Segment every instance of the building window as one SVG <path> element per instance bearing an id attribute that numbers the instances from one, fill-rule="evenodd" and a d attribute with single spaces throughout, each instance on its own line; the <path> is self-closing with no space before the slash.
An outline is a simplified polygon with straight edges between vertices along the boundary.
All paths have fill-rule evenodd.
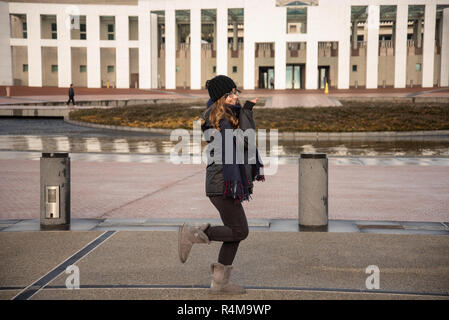
<path id="1" fill-rule="evenodd" d="M 357 72 L 357 65 L 352 65 L 352 70 L 353 72 Z"/>
<path id="2" fill-rule="evenodd" d="M 108 36 L 108 40 L 114 40 L 114 24 L 108 24 L 107 26 Z"/>
<path id="3" fill-rule="evenodd" d="M 138 39 L 138 16 L 129 16 L 128 19 L 128 27 L 129 25 L 128 32 L 128 39 L 132 41 L 137 41 Z"/>
<path id="4" fill-rule="evenodd" d="M 25 22 L 22 23 L 23 34 L 23 38 L 26 39 L 27 37 L 27 23 Z"/>
<path id="5" fill-rule="evenodd" d="M 86 38 L 86 24 L 84 23 L 85 24 L 80 24 L 80 39 L 82 40 L 86 40 L 87 36 Z"/>
<path id="6" fill-rule="evenodd" d="M 286 8 L 287 10 L 287 33 L 300 33 L 304 34 L 307 33 L 307 8 L 300 7 L 296 7 L 294 8 Z"/>
<path id="7" fill-rule="evenodd" d="M 84 73 L 88 70 L 87 69 L 86 65 L 80 65 L 80 73 Z"/>
<path id="8" fill-rule="evenodd" d="M 114 71 L 114 67 L 112 64 L 111 66 L 107 66 L 107 72 L 109 73 L 113 73 Z"/>
<path id="9" fill-rule="evenodd" d="M 51 23 L 51 27 L 52 39 L 57 39 L 57 24 L 55 23 Z"/>
<path id="10" fill-rule="evenodd" d="M 419 63 L 417 63 L 415 67 L 415 69 L 417 72 L 421 71 L 421 64 Z"/>
<path id="11" fill-rule="evenodd" d="M 58 65 L 51 65 L 51 72 L 58 72 Z"/>
<path id="12" fill-rule="evenodd" d="M 235 73 L 237 73 L 237 66 L 233 66 L 232 68 L 232 72 Z"/>
<path id="13" fill-rule="evenodd" d="M 28 64 L 23 64 L 23 72 L 28 72 Z"/>
<path id="14" fill-rule="evenodd" d="M 213 73 L 216 73 L 216 66 L 213 66 Z"/>

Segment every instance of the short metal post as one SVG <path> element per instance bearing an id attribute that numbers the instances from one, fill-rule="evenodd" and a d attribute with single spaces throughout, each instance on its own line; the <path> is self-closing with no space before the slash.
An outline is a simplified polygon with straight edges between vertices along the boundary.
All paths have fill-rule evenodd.
<path id="1" fill-rule="evenodd" d="M 298 209 L 298 222 L 300 231 L 327 231 L 328 221 L 328 160 L 326 154 L 322 153 L 301 153 L 299 160 L 298 199 L 299 208 Z"/>
<path id="2" fill-rule="evenodd" d="M 43 230 L 47 229 L 66 230 L 70 229 L 70 213 L 71 209 L 70 202 L 70 159 L 67 153 L 42 153 L 40 160 L 40 225 Z"/>

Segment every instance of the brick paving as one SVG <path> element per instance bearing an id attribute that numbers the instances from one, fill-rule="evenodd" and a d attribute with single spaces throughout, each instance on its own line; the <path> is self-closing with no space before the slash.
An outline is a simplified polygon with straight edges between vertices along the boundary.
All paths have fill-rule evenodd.
<path id="1" fill-rule="evenodd" d="M 72 161 L 71 188 L 72 218 L 206 218 L 217 218 L 216 210 L 205 195 L 204 185 L 205 179 L 205 165 L 176 165 L 169 163 L 156 163 Z M 339 165 L 329 163 L 329 219 L 444 222 L 449 220 L 449 171 L 447 166 L 430 166 L 408 165 L 380 166 Z M 39 160 L 2 159 L 0 163 L 0 219 L 39 219 Z M 296 219 L 298 210 L 297 164 L 285 164 L 279 166 L 276 174 L 268 177 L 265 183 L 256 183 L 252 201 L 243 204 L 249 219 Z"/>

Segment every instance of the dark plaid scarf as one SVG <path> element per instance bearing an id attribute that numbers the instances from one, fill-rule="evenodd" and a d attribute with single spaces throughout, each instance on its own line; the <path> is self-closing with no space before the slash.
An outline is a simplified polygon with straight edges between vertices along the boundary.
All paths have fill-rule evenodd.
<path id="1" fill-rule="evenodd" d="M 243 201 L 249 201 L 251 197 L 249 187 L 250 189 L 250 183 L 249 179 L 260 181 L 264 181 L 265 179 L 263 172 L 263 165 L 256 147 L 256 164 L 251 165 L 253 169 L 254 173 L 252 177 L 248 177 L 244 164 L 237 164 L 236 158 L 237 148 L 236 137 L 233 136 L 233 163 L 225 163 L 225 155 L 226 137 L 225 130 L 229 129 L 233 130 L 234 128 L 230 122 L 226 118 L 222 118 L 219 123 L 221 131 L 220 130 L 222 141 L 222 158 L 223 170 L 224 186 L 223 197 L 230 197 L 234 199 L 237 204 Z M 234 105 L 227 105 L 238 119 L 242 108 L 240 104 Z M 213 103 L 210 99 L 207 105 L 208 109 Z"/>

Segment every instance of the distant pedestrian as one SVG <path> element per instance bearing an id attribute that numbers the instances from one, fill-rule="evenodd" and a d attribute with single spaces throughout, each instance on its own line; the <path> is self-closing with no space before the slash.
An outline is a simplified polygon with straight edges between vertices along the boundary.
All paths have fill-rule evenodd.
<path id="1" fill-rule="evenodd" d="M 68 106 L 71 100 L 72 102 L 75 107 L 74 93 L 73 84 L 70 84 L 70 87 L 68 92 L 69 98 L 68 102 L 67 100 L 67 104 Z"/>
<path id="2" fill-rule="evenodd" d="M 236 140 L 226 140 L 225 130 L 233 130 L 237 128 L 242 130 L 255 129 L 252 108 L 257 103 L 257 98 L 251 101 L 247 101 L 242 108 L 238 99 L 239 92 L 236 85 L 232 79 L 223 75 L 219 75 L 205 83 L 210 96 L 207 108 L 203 115 L 202 131 L 217 129 L 222 134 L 222 163 L 215 163 L 208 155 L 208 164 L 206 170 L 206 184 L 205 188 L 206 194 L 219 213 L 224 226 L 211 226 L 208 222 L 198 227 L 186 224 L 179 228 L 179 256 L 182 263 L 186 261 L 193 244 L 206 243 L 213 241 L 223 242 L 218 257 L 218 262 L 211 265 L 212 277 L 210 292 L 214 294 L 241 294 L 246 292 L 242 286 L 230 282 L 230 275 L 234 258 L 236 255 L 239 243 L 247 237 L 249 231 L 246 216 L 242 204 L 243 200 L 249 200 L 253 190 L 253 181 L 265 181 L 262 165 L 256 147 L 256 164 L 249 164 L 246 157 L 251 149 L 245 141 L 245 164 L 238 164 L 236 160 L 226 163 L 225 146 L 229 143 L 234 154 L 234 159 L 237 147 Z"/>

